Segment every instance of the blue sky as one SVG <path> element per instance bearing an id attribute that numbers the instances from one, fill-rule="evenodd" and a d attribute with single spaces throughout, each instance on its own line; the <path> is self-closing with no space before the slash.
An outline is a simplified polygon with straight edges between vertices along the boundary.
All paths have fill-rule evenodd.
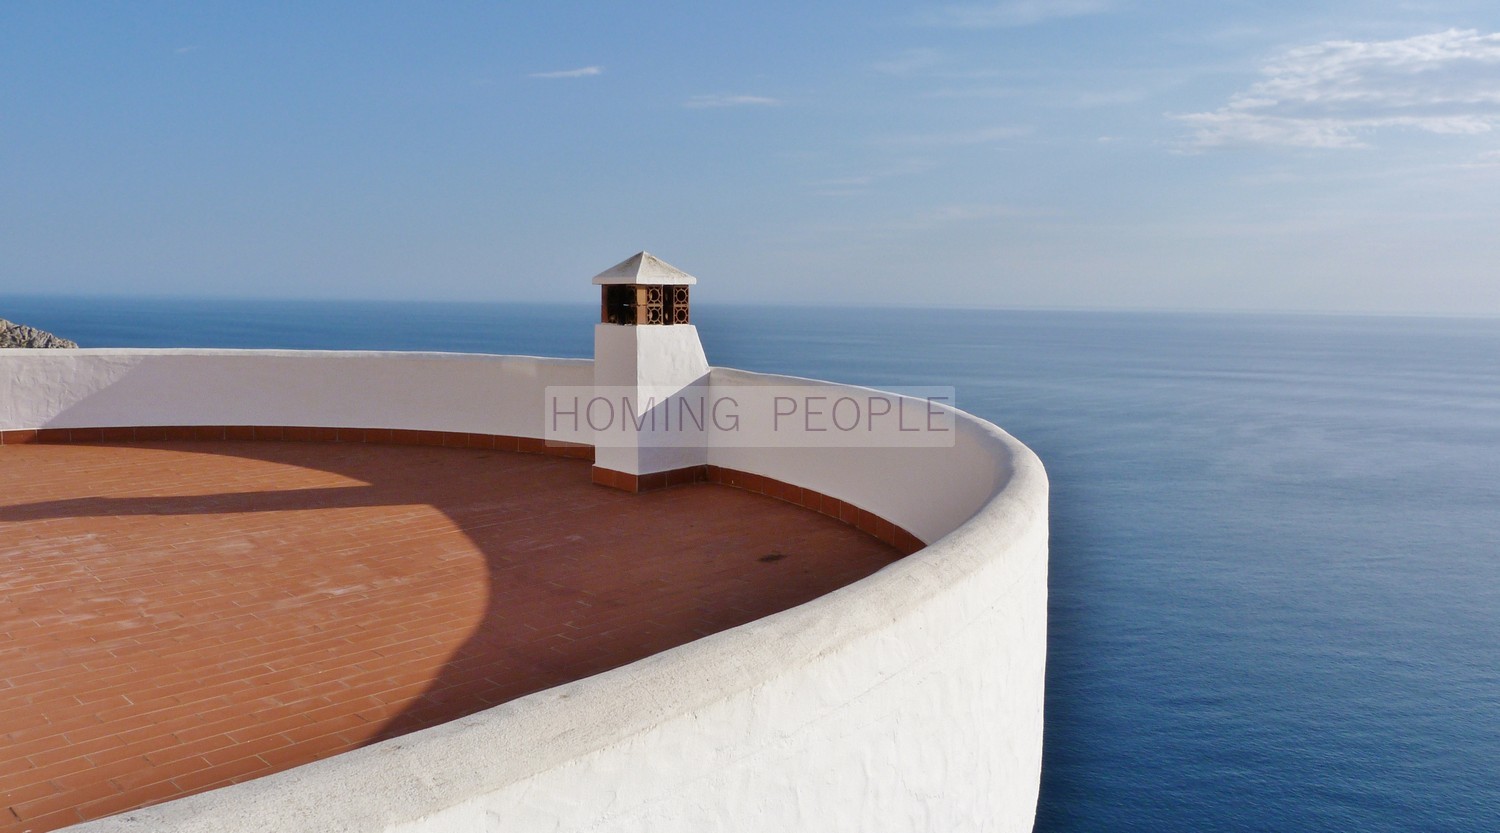
<path id="1" fill-rule="evenodd" d="M 1500 314 L 1500 6 L 1490 2 L 1145 2 L 1141 0 L 1010 0 L 1006 2 L 161 4 L 13 3 L 0 6 L 0 291 L 216 296 L 588 301 L 588 277 L 643 247 L 700 277 L 704 300 L 1086 308 L 1201 309 Z"/>

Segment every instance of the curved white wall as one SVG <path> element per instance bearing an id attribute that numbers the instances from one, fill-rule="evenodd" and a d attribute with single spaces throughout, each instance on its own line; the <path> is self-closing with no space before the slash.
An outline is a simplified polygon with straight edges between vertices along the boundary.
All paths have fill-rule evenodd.
<path id="1" fill-rule="evenodd" d="M 952 449 L 718 449 L 710 462 L 808 486 L 880 514 L 932 542 L 930 546 L 853 585 L 792 609 L 599 675 L 535 694 L 464 719 L 251 782 L 77 826 L 79 831 L 820 831 L 1026 831 L 1032 824 L 1040 773 L 1047 574 L 1047 483 L 1041 464 L 1029 450 L 990 423 L 962 414 Z M 409 428 L 541 436 L 541 388 L 549 384 L 588 384 L 589 362 L 482 356 L 193 351 L 0 351 L 0 429 L 175 424 L 278 424 Z M 785 385 L 799 380 L 715 369 L 714 383 Z"/>
<path id="2" fill-rule="evenodd" d="M 971 417 L 956 421 L 952 447 L 865 447 L 831 448 L 736 446 L 710 448 L 708 463 L 775 478 L 840 498 L 901 526 L 926 542 L 932 542 L 965 522 L 1002 487 L 1010 472 L 1009 464 L 994 455 L 988 425 Z M 815 380 L 715 367 L 709 376 L 714 396 L 734 395 L 743 399 L 746 392 L 763 387 L 781 394 L 803 387 L 831 400 L 844 393 L 859 397 L 870 389 Z"/>

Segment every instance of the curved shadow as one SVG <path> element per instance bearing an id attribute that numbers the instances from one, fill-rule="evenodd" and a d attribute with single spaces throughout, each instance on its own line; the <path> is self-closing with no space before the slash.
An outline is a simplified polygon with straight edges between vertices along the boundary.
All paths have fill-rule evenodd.
<path id="1" fill-rule="evenodd" d="M 894 548 L 837 521 L 772 499 L 721 486 L 700 483 L 637 495 L 592 485 L 587 461 L 512 452 L 470 449 L 345 444 L 212 441 L 110 444 L 120 448 L 195 451 L 326 471 L 359 481 L 360 485 L 194 495 L 137 497 L 82 497 L 0 507 L 0 522 L 70 517 L 211 515 L 425 505 L 443 514 L 482 558 L 487 587 L 479 622 L 420 692 L 362 742 L 368 744 L 447 722 L 497 704 L 601 672 L 800 604 L 870 574 L 900 557 Z"/>

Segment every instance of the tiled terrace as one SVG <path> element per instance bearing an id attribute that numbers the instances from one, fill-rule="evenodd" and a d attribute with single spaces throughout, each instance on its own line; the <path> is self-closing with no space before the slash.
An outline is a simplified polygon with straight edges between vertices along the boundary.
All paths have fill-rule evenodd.
<path id="1" fill-rule="evenodd" d="M 208 441 L 0 445 L 0 832 L 46 830 L 266 774 L 442 722 L 610 668 L 806 601 L 875 571 L 899 557 L 895 548 L 832 518 L 740 489 L 705 482 L 634 495 L 591 484 L 589 461 L 483 449 L 353 444 Z"/>

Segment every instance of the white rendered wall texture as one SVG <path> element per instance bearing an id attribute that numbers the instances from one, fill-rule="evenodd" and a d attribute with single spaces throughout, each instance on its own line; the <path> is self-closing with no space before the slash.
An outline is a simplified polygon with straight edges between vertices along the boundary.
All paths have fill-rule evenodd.
<path id="1" fill-rule="evenodd" d="M 1032 825 L 1040 773 L 1047 578 L 1047 481 L 1040 463 L 1028 449 L 989 423 L 960 413 L 953 447 L 913 449 L 712 449 L 708 461 L 814 488 L 884 516 L 928 540 L 930 546 L 862 580 L 804 605 L 587 679 L 522 698 L 466 718 L 262 779 L 76 826 L 90 833 L 137 831 L 734 831 L 1027 831 Z M 542 388 L 589 383 L 592 363 L 513 357 L 229 351 L 0 351 L 0 429 L 175 424 L 257 424 L 407 428 L 542 436 Z M 709 384 L 812 384 L 806 381 L 715 368 Z"/>
<path id="2" fill-rule="evenodd" d="M 635 326 L 596 324 L 593 387 L 611 394 L 607 397 L 618 402 L 619 394 L 626 394 L 636 402 L 635 411 L 640 413 L 648 400 L 659 400 L 703 384 L 709 373 L 709 366 L 695 327 L 691 325 L 653 326 Z M 708 460 L 702 441 L 690 444 L 676 441 L 668 434 L 654 435 L 659 444 L 600 442 L 596 445 L 596 466 L 632 474 L 643 474 L 705 464 Z M 615 437 L 623 435 L 616 429 L 626 427 L 623 415 L 617 415 L 610 430 Z"/>
<path id="3" fill-rule="evenodd" d="M 0 350 L 0 430 L 26 428 L 71 428 L 157 425 L 261 425 L 436 430 L 542 437 L 545 387 L 593 384 L 593 363 L 588 360 L 436 353 L 143 349 L 25 350 Z"/>

